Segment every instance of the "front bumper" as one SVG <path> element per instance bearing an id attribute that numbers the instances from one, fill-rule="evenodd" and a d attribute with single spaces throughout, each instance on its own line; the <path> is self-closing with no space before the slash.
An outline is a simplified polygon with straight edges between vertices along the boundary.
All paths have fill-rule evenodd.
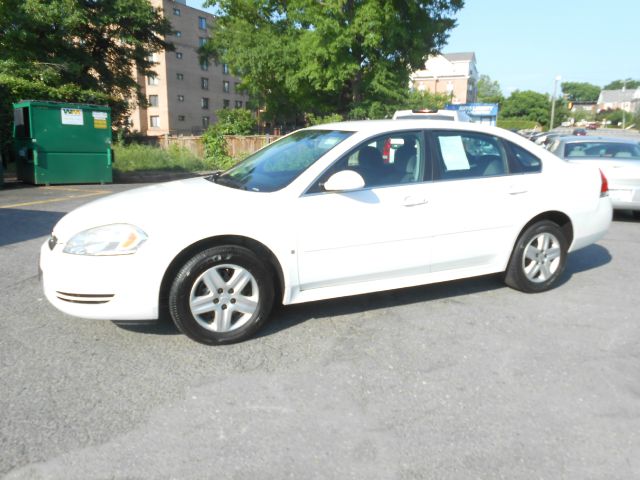
<path id="1" fill-rule="evenodd" d="M 62 252 L 63 245 L 56 245 L 52 250 L 46 242 L 41 246 L 39 270 L 45 295 L 51 304 L 61 311 L 70 315 L 91 319 L 116 320 L 149 320 L 158 318 L 159 290 L 164 270 L 158 267 L 158 263 L 150 261 L 150 257 L 140 252 L 131 255 L 111 256 L 87 256 L 66 254 Z"/>

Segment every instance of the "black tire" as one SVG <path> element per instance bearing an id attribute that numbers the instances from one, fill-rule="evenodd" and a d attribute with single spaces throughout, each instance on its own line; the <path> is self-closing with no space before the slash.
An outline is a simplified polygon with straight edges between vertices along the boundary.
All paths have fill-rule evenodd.
<path id="1" fill-rule="evenodd" d="M 220 246 L 207 249 L 190 258 L 178 272 L 172 284 L 169 295 L 168 306 L 172 319 L 179 330 L 192 339 L 203 344 L 212 345 L 235 343 L 248 339 L 266 322 L 273 306 L 274 294 L 273 276 L 261 261 L 251 250 L 237 246 Z M 249 279 L 236 292 L 232 289 L 233 281 L 241 276 Z M 192 301 L 194 308 L 211 309 L 198 315 L 192 309 Z M 213 288 L 214 284 L 221 288 Z"/>
<path id="2" fill-rule="evenodd" d="M 541 292 L 552 288 L 565 269 L 567 257 L 568 243 L 562 231 L 558 225 L 550 221 L 545 220 L 534 224 L 525 230 L 517 240 L 506 271 L 504 280 L 507 285 L 515 289 L 530 293 Z M 528 256 L 526 250 L 531 246 Z"/>

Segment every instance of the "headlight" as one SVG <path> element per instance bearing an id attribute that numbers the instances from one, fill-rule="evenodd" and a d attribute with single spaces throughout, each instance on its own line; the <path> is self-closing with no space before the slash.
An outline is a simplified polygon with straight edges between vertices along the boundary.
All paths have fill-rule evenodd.
<path id="1" fill-rule="evenodd" d="M 63 250 L 64 253 L 79 255 L 125 255 L 135 253 L 140 245 L 146 241 L 148 237 L 145 232 L 133 225 L 125 224 L 113 224 L 98 227 L 83 231 L 72 237 L 66 244 Z"/>

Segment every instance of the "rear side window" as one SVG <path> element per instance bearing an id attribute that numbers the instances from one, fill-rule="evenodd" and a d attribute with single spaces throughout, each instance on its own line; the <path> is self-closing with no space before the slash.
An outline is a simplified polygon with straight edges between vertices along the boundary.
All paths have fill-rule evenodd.
<path id="1" fill-rule="evenodd" d="M 522 173 L 537 173 L 542 171 L 542 163 L 540 159 L 520 146 L 514 144 L 509 142 L 509 146 L 512 154 L 509 159 L 509 164 L 510 172 L 515 174 Z"/>
<path id="2" fill-rule="evenodd" d="M 504 175 L 507 173 L 507 157 L 506 152 L 500 140 L 496 137 L 486 134 L 471 132 L 435 132 L 435 145 L 438 152 L 438 167 L 434 177 L 441 180 L 475 178 Z"/>

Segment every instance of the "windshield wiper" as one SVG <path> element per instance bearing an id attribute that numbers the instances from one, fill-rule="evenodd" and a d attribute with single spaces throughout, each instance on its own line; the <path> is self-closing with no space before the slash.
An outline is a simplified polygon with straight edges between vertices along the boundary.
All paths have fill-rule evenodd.
<path id="1" fill-rule="evenodd" d="M 220 185 L 226 186 L 232 188 L 246 190 L 246 186 L 241 182 L 231 177 L 227 176 L 221 176 L 223 172 L 215 172 L 214 174 L 207 178 L 209 180 Z"/>

